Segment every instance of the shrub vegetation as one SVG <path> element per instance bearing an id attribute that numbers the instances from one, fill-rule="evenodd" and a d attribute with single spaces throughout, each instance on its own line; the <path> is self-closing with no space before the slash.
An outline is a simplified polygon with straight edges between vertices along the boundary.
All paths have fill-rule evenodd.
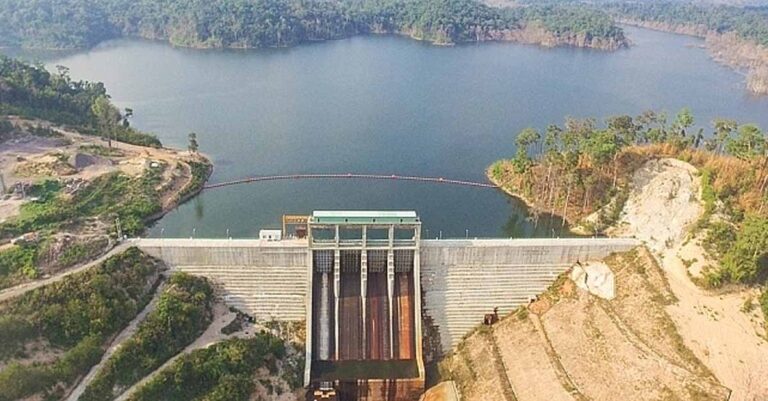
<path id="1" fill-rule="evenodd" d="M 37 201 L 23 204 L 19 215 L 0 225 L 0 238 L 8 238 L 29 232 L 44 230 L 57 230 L 64 226 L 84 219 L 96 217 L 110 220 L 111 225 L 119 217 L 124 234 L 131 235 L 139 233 L 144 228 L 145 220 L 162 210 L 156 188 L 162 180 L 160 168 L 147 170 L 144 175 L 134 178 L 118 172 L 106 174 L 96 178 L 73 196 L 62 194 L 56 181 L 48 181 L 31 187 L 36 191 L 42 187 L 47 188 Z"/>
<path id="2" fill-rule="evenodd" d="M 204 349 L 197 350 L 180 358 L 139 389 L 131 396 L 130 401 L 149 401 L 162 400 L 171 401 L 208 400 L 247 401 L 253 391 L 255 371 L 266 367 L 272 374 L 276 374 L 276 361 L 287 355 L 283 341 L 263 331 L 250 339 L 230 339 Z"/>
<path id="3" fill-rule="evenodd" d="M 77 377 L 83 374 L 101 358 L 104 342 L 127 325 L 149 301 L 159 266 L 158 262 L 135 248 L 131 248 L 121 254 L 111 257 L 101 264 L 86 271 L 69 276 L 57 282 L 28 292 L 18 298 L 0 304 L 0 360 L 8 363 L 0 372 L 0 401 L 16 400 L 38 395 L 42 397 L 60 398 L 65 388 L 71 385 Z M 34 342 L 43 342 L 63 354 L 51 362 L 28 362 L 24 351 L 25 345 Z"/>
<path id="4" fill-rule="evenodd" d="M 212 316 L 213 290 L 206 279 L 176 272 L 170 279 L 158 302 L 157 306 L 140 325 L 136 334 L 124 343 L 120 348 L 106 363 L 92 382 L 87 387 L 80 400 L 85 401 L 112 400 L 118 395 L 120 389 L 126 389 L 159 367 L 167 360 L 181 351 L 201 334 L 209 324 Z"/>

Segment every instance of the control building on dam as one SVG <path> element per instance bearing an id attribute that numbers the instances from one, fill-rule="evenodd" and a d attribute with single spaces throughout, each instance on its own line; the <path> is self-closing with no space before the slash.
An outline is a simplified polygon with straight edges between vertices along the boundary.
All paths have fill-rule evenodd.
<path id="1" fill-rule="evenodd" d="M 338 400 L 378 400 L 415 401 L 424 390 L 424 344 L 448 352 L 495 308 L 503 315 L 528 302 L 549 287 L 557 277 L 578 261 L 601 259 L 614 252 L 626 251 L 640 244 L 635 239 L 593 238 L 542 239 L 469 239 L 421 240 L 421 223 L 415 212 L 335 212 L 313 212 L 306 222 L 306 238 L 277 241 L 242 239 L 146 239 L 134 240 L 144 251 L 165 261 L 171 269 L 211 278 L 223 291 L 225 301 L 261 321 L 305 321 L 307 326 L 305 385 L 335 393 Z"/>

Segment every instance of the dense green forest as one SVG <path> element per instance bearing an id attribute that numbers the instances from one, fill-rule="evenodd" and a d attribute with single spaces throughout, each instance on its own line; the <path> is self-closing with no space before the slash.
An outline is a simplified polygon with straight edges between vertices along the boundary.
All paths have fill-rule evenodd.
<path id="1" fill-rule="evenodd" d="M 126 389 L 159 367 L 168 359 L 182 350 L 202 333 L 211 321 L 213 298 L 213 289 L 205 278 L 190 276 L 183 273 L 176 273 L 170 277 L 168 284 L 162 293 L 156 307 L 140 325 L 136 334 L 124 343 L 118 351 L 112 356 L 85 390 L 79 400 L 86 401 L 106 401 L 114 399 L 119 393 L 118 389 Z"/>
<path id="2" fill-rule="evenodd" d="M 254 388 L 254 373 L 260 369 L 267 368 L 271 375 L 277 375 L 276 362 L 285 356 L 286 350 L 282 340 L 267 333 L 263 332 L 250 339 L 230 339 L 207 348 L 198 350 L 182 357 L 151 380 L 130 397 L 130 401 L 147 401 L 164 400 L 168 401 L 213 400 L 248 401 Z"/>
<path id="3" fill-rule="evenodd" d="M 73 126 L 83 133 L 145 146 L 160 146 L 159 140 L 153 136 L 131 129 L 128 118 L 132 113 L 129 109 L 123 114 L 110 102 L 104 84 L 70 79 L 67 68 L 60 67 L 58 73 L 51 73 L 40 65 L 31 65 L 19 60 L 0 56 L 0 115 L 17 115 L 28 118 L 39 118 L 56 124 Z"/>
<path id="4" fill-rule="evenodd" d="M 37 394 L 55 399 L 62 397 L 65 387 L 72 384 L 76 378 L 88 371 L 101 358 L 105 341 L 126 326 L 147 303 L 151 297 L 154 283 L 158 273 L 159 262 L 136 249 L 132 248 L 121 254 L 110 258 L 100 265 L 81 273 L 74 274 L 55 283 L 32 291 L 0 305 L 0 362 L 7 363 L 0 371 L 0 401 L 11 401 Z M 39 362 L 32 362 L 35 357 L 32 345 L 37 343 L 48 344 L 53 351 L 43 350 L 56 357 L 49 361 L 45 357 Z"/>
<path id="5" fill-rule="evenodd" d="M 533 6 L 504 10 L 487 6 L 474 0 L 211 0 L 0 0 L 0 45 L 11 46 L 58 48 L 90 47 L 104 40 L 125 36 L 167 40 L 177 45 L 196 47 L 284 47 L 304 42 L 343 38 L 358 34 L 379 33 L 402 33 L 416 38 L 444 44 L 499 39 L 503 31 L 516 30 L 530 24 L 540 25 L 556 35 L 582 35 L 588 38 L 598 37 L 624 44 L 623 31 L 602 11 L 565 5 Z"/>
<path id="6" fill-rule="evenodd" d="M 607 3 L 604 8 L 609 12 L 620 17 L 629 18 L 641 21 L 659 22 L 674 25 L 689 25 L 720 33 L 734 32 L 741 37 L 768 47 L 768 6 L 758 7 L 742 7 L 719 5 L 706 5 L 684 2 L 648 1 L 646 2 L 629 2 Z"/>

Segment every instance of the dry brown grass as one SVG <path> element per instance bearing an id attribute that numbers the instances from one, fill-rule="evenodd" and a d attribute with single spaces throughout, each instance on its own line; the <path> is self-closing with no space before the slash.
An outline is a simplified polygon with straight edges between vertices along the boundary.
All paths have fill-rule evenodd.
<path id="1" fill-rule="evenodd" d="M 719 154 L 699 149 L 686 149 L 680 150 L 670 145 L 650 145 L 652 146 L 634 147 L 628 148 L 627 151 L 639 154 L 648 159 L 655 155 L 659 157 L 672 157 L 688 162 L 700 170 L 714 171 L 712 185 L 716 192 L 720 194 L 730 195 L 734 205 L 743 211 L 768 215 L 766 208 L 761 209 L 762 194 L 768 184 L 768 160 L 750 162 L 728 155 Z"/>
<path id="2" fill-rule="evenodd" d="M 673 158 L 685 161 L 700 169 L 707 169 L 714 172 L 712 184 L 717 193 L 732 196 L 732 205 L 743 211 L 768 216 L 768 207 L 761 207 L 761 200 L 768 186 L 768 159 L 761 162 L 748 162 L 729 155 L 724 155 L 700 149 L 680 148 L 669 143 L 626 147 L 608 166 L 595 167 L 586 158 L 582 159 L 570 179 L 561 166 L 538 162 L 525 174 L 518 174 L 509 160 L 503 160 L 490 167 L 488 171 L 489 178 L 509 193 L 521 198 L 538 213 L 551 213 L 564 217 L 570 224 L 574 225 L 607 204 L 616 191 L 628 187 L 635 172 L 651 159 Z M 616 183 L 614 188 L 614 174 Z"/>

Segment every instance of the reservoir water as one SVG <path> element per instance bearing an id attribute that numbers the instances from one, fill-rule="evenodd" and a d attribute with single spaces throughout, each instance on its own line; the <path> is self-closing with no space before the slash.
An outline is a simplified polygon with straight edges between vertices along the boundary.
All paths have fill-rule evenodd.
<path id="1" fill-rule="evenodd" d="M 196 50 L 175 48 L 163 43 L 134 40 L 114 40 L 87 51 L 60 53 L 2 50 L 6 53 L 40 61 L 50 67 L 66 65 L 74 78 L 104 81 L 116 105 L 135 110 L 134 127 L 156 133 L 165 145 L 185 148 L 188 132 L 197 132 L 201 148 L 216 163 L 212 183 L 257 175 L 308 173 L 354 173 L 407 174 L 484 181 L 484 169 L 495 160 L 513 155 L 515 134 L 529 125 L 543 130 L 549 123 L 561 123 L 565 116 L 602 118 L 613 114 L 637 114 L 648 109 L 674 111 L 690 106 L 699 124 L 708 128 L 713 117 L 723 116 L 768 127 L 768 98 L 751 97 L 744 89 L 744 76 L 710 60 L 699 39 L 632 28 L 625 28 L 634 46 L 614 53 L 568 48 L 551 49 L 504 43 L 436 47 L 396 36 L 359 37 L 276 50 Z M 495 190 L 404 182 L 316 181 L 282 181 L 236 186 L 206 192 L 167 215 L 154 226 L 149 235 L 215 237 L 257 235 L 259 228 L 278 227 L 282 213 L 301 214 L 321 209 L 414 209 L 421 215 L 427 237 L 502 236 L 559 236 L 560 223 L 543 219 L 534 225 L 524 206 Z"/>

